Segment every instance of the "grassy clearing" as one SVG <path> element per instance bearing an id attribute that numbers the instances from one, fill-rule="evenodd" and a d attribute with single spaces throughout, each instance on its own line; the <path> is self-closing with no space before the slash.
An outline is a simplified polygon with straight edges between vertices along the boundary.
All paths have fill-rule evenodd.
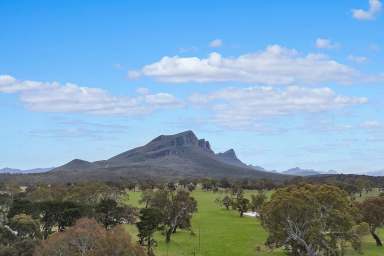
<path id="1" fill-rule="evenodd" d="M 261 226 L 259 221 L 255 218 L 246 217 L 240 218 L 237 212 L 233 211 L 228 211 L 217 206 L 214 201 L 218 197 L 223 197 L 223 193 L 202 192 L 200 189 L 192 193 L 195 198 L 198 202 L 198 211 L 193 218 L 192 222 L 194 235 L 187 231 L 178 231 L 173 237 L 167 249 L 163 236 L 159 233 L 156 234 L 156 239 L 158 243 L 156 250 L 156 255 L 161 256 L 181 256 L 185 255 L 206 256 L 262 256 L 266 255 L 277 256 L 286 255 L 280 250 L 270 250 L 264 246 L 267 234 Z M 363 255 L 368 256 L 375 256 L 384 255 L 384 248 L 377 248 L 371 236 L 365 236 L 363 246 Z M 131 192 L 127 201 L 130 205 L 141 206 L 138 202 L 140 196 L 140 192 Z M 137 235 L 136 227 L 128 224 L 127 228 L 132 235 Z M 345 255 L 349 255 L 354 256 L 361 255 L 348 248 Z M 246 191 L 244 195 L 248 196 L 257 192 L 253 191 Z M 380 237 L 384 238 L 384 228 L 379 231 Z M 368 195 L 362 195 L 366 197 L 375 195 L 373 193 Z M 270 196 L 272 192 L 267 193 Z"/>
<path id="2" fill-rule="evenodd" d="M 349 249 L 347 250 L 345 255 L 352 256 L 357 256 L 361 255 L 368 256 L 379 256 L 384 255 L 384 248 L 382 247 L 377 247 L 375 242 L 371 235 L 368 235 L 364 237 L 363 242 L 363 253 L 361 254 L 351 249 Z M 383 241 L 384 238 L 384 229 L 379 229 L 377 232 L 379 236 Z"/>
<path id="3" fill-rule="evenodd" d="M 370 197 L 374 197 L 379 196 L 379 194 L 382 192 L 377 188 L 373 188 L 375 189 L 371 189 L 373 190 L 368 192 L 369 193 L 363 192 L 361 198 L 359 194 L 356 194 L 355 196 L 356 200 L 360 202 L 365 200 L 366 199 Z"/>

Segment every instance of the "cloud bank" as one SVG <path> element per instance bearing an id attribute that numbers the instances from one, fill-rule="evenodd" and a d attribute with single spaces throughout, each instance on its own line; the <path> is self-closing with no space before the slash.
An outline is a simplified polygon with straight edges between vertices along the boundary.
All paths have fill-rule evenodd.
<path id="1" fill-rule="evenodd" d="M 198 83 L 221 82 L 236 82 L 255 83 L 265 85 L 312 85 L 330 83 L 328 82 L 346 84 L 379 79 L 383 80 L 383 76 L 373 77 L 365 76 L 353 68 L 338 62 L 322 54 L 310 54 L 304 55 L 293 49 L 286 48 L 278 45 L 271 45 L 262 51 L 250 54 L 241 55 L 237 57 L 223 57 L 219 53 L 213 52 L 206 58 L 191 57 L 167 56 L 154 63 L 145 66 L 138 70 L 130 70 L 129 75 L 132 79 L 136 79 L 142 76 L 150 77 L 162 82 L 173 83 L 183 83 L 194 82 Z"/>
<path id="2" fill-rule="evenodd" d="M 293 115 L 303 113 L 315 113 L 333 110 L 367 103 L 369 99 L 362 97 L 351 97 L 338 95 L 331 89 L 327 87 L 319 88 L 307 88 L 296 86 L 289 86 L 284 89 L 278 89 L 271 87 L 229 88 L 206 94 L 196 94 L 191 96 L 189 100 L 193 104 L 201 106 L 208 106 L 213 112 L 214 116 L 213 120 L 217 123 L 224 126 L 236 128 L 237 127 L 250 127 L 264 118 L 271 117 Z"/>
<path id="3" fill-rule="evenodd" d="M 132 97 L 122 96 L 115 96 L 100 88 L 83 87 L 72 83 L 60 84 L 56 82 L 20 81 L 8 75 L 2 75 L 0 78 L 0 93 L 18 93 L 21 101 L 29 110 L 43 112 L 84 113 L 100 115 L 137 115 L 150 113 L 161 108 L 176 107 L 181 105 L 181 102 L 172 95 L 167 93 L 151 93 L 147 90 L 146 92 Z"/>
<path id="4" fill-rule="evenodd" d="M 364 97 L 354 97 L 339 95 L 329 87 L 309 88 L 298 86 L 276 87 L 271 86 L 231 87 L 220 90 L 204 93 L 196 93 L 179 100 L 173 95 L 165 92 L 153 93 L 146 88 L 136 88 L 136 96 L 115 96 L 100 88 L 82 87 L 71 83 L 61 84 L 56 82 L 20 81 L 8 75 L 2 75 L 0 79 L 0 93 L 18 94 L 21 102 L 25 105 L 28 110 L 40 112 L 73 113 L 83 113 L 97 115 L 111 115 L 124 116 L 149 114 L 159 109 L 172 109 L 182 106 L 187 106 L 197 109 L 208 110 L 209 119 L 216 125 L 234 128 L 251 128 L 259 125 L 262 119 L 300 114 L 316 113 L 335 110 L 367 103 L 368 99 Z"/>

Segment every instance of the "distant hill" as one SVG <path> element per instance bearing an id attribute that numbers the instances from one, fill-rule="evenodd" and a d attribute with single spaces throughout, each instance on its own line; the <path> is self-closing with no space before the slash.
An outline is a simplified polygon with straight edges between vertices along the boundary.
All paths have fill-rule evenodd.
<path id="1" fill-rule="evenodd" d="M 298 167 L 295 167 L 282 172 L 282 173 L 287 175 L 302 176 L 307 176 L 320 175 L 321 173 L 317 171 L 310 169 L 302 169 Z"/>
<path id="2" fill-rule="evenodd" d="M 280 172 L 286 175 L 303 176 L 303 177 L 307 176 L 324 175 L 337 175 L 341 174 L 348 175 L 353 175 L 372 176 L 384 176 L 384 170 L 371 171 L 363 172 L 355 172 L 341 171 L 333 170 L 323 171 L 319 171 L 311 169 L 302 169 L 298 167 L 295 167 L 282 172 Z"/>
<path id="3" fill-rule="evenodd" d="M 366 175 L 373 176 L 384 176 L 384 169 L 382 170 L 367 172 Z"/>
<path id="4" fill-rule="evenodd" d="M 326 172 L 322 172 L 322 174 L 339 174 L 340 172 L 336 170 L 329 170 Z"/>
<path id="5" fill-rule="evenodd" d="M 140 179 L 144 177 L 152 177 L 156 179 L 175 179 L 183 177 L 198 178 L 221 178 L 225 177 L 230 178 L 267 178 L 275 180 L 283 180 L 289 178 L 289 176 L 277 173 L 268 172 L 260 167 L 249 166 L 242 162 L 236 155 L 235 151 L 231 149 L 222 153 L 216 153 L 212 150 L 209 142 L 204 139 L 199 139 L 191 130 L 172 135 L 160 135 L 145 145 L 127 151 L 105 160 L 93 162 L 77 159 L 71 161 L 44 174 L 36 175 L 32 178 L 49 182 L 62 182 L 92 180 L 97 180 L 118 181 L 124 179 Z"/>
<path id="6" fill-rule="evenodd" d="M 5 167 L 7 168 L 4 168 L 0 169 L 0 174 L 19 174 L 36 173 L 42 173 L 47 172 L 55 168 L 51 167 L 52 168 L 38 168 L 22 170 L 21 169 L 9 168 Z"/>
<path id="7" fill-rule="evenodd" d="M 0 173 L 19 173 L 22 171 L 18 169 L 11 168 L 5 167 L 7 168 L 0 169 Z"/>

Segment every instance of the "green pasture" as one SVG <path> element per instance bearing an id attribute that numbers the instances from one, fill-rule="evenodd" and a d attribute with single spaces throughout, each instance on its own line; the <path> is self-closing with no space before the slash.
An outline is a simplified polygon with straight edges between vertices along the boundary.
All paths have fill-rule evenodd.
<path id="1" fill-rule="evenodd" d="M 194 198 L 198 201 L 198 211 L 194 216 L 192 221 L 193 231 L 179 231 L 173 235 L 171 243 L 167 246 L 162 235 L 158 232 L 154 238 L 158 241 L 158 245 L 155 251 L 158 256 L 185 256 L 189 255 L 204 256 L 259 256 L 268 255 L 272 256 L 285 255 L 282 250 L 271 250 L 264 246 L 267 236 L 267 234 L 260 224 L 260 221 L 256 218 L 246 217 L 240 218 L 236 211 L 229 211 L 220 207 L 215 203 L 215 199 L 226 195 L 222 192 L 206 192 L 201 190 L 197 190 L 192 193 Z M 384 255 L 384 249 L 375 247 L 374 240 L 369 236 L 364 237 L 363 251 L 363 255 L 372 256 Z M 140 197 L 141 192 L 130 192 L 128 197 L 124 200 L 131 205 L 140 206 L 138 202 Z M 127 228 L 132 235 L 136 237 L 137 231 L 135 225 L 127 225 Z M 361 255 L 347 248 L 345 255 Z M 245 191 L 246 196 L 258 192 L 254 191 Z M 384 230 L 380 230 L 380 235 L 384 240 Z M 270 196 L 272 192 L 267 193 Z M 362 195 L 366 197 L 371 195 Z"/>

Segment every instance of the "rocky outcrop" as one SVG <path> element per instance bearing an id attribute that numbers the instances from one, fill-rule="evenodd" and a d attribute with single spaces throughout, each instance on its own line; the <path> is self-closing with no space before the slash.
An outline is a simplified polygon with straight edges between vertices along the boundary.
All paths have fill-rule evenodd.
<path id="1" fill-rule="evenodd" d="M 55 169 L 54 172 L 60 171 L 60 177 L 69 176 L 72 180 L 79 176 L 95 179 L 99 177 L 103 177 L 103 179 L 120 179 L 128 177 L 137 177 L 148 176 L 172 178 L 180 177 L 215 178 L 223 178 L 221 177 L 234 178 L 247 177 L 260 178 L 283 179 L 283 175 L 256 170 L 240 161 L 236 155 L 235 151 L 231 149 L 223 153 L 215 154 L 207 140 L 198 138 L 191 130 L 172 135 L 160 135 L 145 145 L 127 151 L 106 160 L 97 161 L 92 163 L 81 160 L 74 160 L 63 166 Z"/>

